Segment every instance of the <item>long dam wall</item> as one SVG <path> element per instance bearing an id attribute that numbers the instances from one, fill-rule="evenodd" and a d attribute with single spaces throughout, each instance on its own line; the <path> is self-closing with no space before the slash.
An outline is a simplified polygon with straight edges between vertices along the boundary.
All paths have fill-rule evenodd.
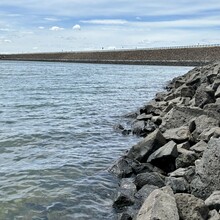
<path id="1" fill-rule="evenodd" d="M 206 64 L 211 62 L 220 60 L 220 45 L 211 45 L 209 46 L 199 46 L 164 48 L 141 49 L 119 50 L 102 50 L 96 51 L 74 52 L 68 52 L 46 53 L 33 53 L 11 54 L 4 54 L 0 55 L 0 60 L 11 60 L 34 61 L 68 62 L 91 63 L 100 63 L 123 64 L 136 64 L 159 65 L 171 65 L 194 66 Z"/>

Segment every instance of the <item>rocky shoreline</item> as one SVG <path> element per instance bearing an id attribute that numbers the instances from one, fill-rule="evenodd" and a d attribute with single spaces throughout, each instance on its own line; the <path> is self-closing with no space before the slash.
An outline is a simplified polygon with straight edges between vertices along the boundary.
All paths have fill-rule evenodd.
<path id="1" fill-rule="evenodd" d="M 155 98 L 137 112 L 130 115 L 132 127 L 131 129 L 125 129 L 119 124 L 116 129 L 127 135 L 131 132 L 144 138 L 140 142 L 133 146 L 109 168 L 109 171 L 118 177 L 119 181 L 118 195 L 113 204 L 119 220 L 194 220 L 220 220 L 220 127 L 220 63 L 216 62 L 205 66 L 195 68 L 184 75 L 173 79 L 166 87 L 166 91 L 156 94 Z"/>

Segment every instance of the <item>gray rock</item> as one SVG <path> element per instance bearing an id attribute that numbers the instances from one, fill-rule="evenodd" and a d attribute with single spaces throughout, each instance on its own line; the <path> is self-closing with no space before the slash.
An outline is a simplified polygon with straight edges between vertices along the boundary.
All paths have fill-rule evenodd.
<path id="1" fill-rule="evenodd" d="M 168 129 L 163 133 L 164 137 L 168 140 L 173 140 L 178 143 L 184 142 L 188 140 L 189 138 L 189 130 L 188 126 L 182 126 L 178 128 Z"/>
<path id="2" fill-rule="evenodd" d="M 169 174 L 171 178 L 172 177 L 184 177 L 187 181 L 189 183 L 191 182 L 195 174 L 195 167 L 193 166 L 189 166 L 191 167 L 181 168 L 180 168 Z"/>
<path id="3" fill-rule="evenodd" d="M 208 219 L 209 220 L 220 220 L 220 215 L 216 210 L 212 210 L 209 212 Z"/>
<path id="4" fill-rule="evenodd" d="M 183 149 L 178 148 L 178 152 L 181 154 L 176 158 L 176 168 L 181 168 L 182 166 L 182 168 L 194 165 L 195 160 L 199 158 L 198 157 L 194 151 L 191 151 Z"/>
<path id="5" fill-rule="evenodd" d="M 215 98 L 219 98 L 220 96 L 220 87 L 219 85 L 215 93 Z"/>
<path id="6" fill-rule="evenodd" d="M 132 178 L 122 178 L 120 182 L 120 188 L 126 190 L 130 190 L 131 192 L 131 193 L 135 194 L 137 190 L 136 189 L 136 185 L 134 183 L 134 179 Z"/>
<path id="7" fill-rule="evenodd" d="M 180 149 L 184 149 L 189 150 L 190 148 L 190 144 L 187 140 L 186 142 L 181 143 L 177 145 L 177 148 Z"/>
<path id="8" fill-rule="evenodd" d="M 118 220 L 132 220 L 132 218 L 130 214 L 126 213 L 122 213 L 118 215 Z"/>
<path id="9" fill-rule="evenodd" d="M 137 120 L 148 120 L 152 118 L 152 114 L 147 114 L 144 113 L 140 114 L 138 117 L 137 115 Z"/>
<path id="10" fill-rule="evenodd" d="M 195 96 L 195 106 L 197 106 L 201 108 L 205 107 L 203 106 L 209 103 L 213 103 L 214 101 L 214 97 L 213 97 L 208 93 L 204 90 L 207 90 L 205 89 L 207 85 L 208 84 L 203 83 L 203 85 L 202 83 L 196 91 Z"/>
<path id="11" fill-rule="evenodd" d="M 155 172 L 151 172 L 153 173 L 142 173 L 137 175 L 135 179 L 135 182 L 134 182 L 138 190 L 142 188 L 143 186 L 147 184 L 148 185 L 155 185 L 153 186 L 161 187 L 165 186 L 164 179 L 163 181 L 162 176 Z"/>
<path id="12" fill-rule="evenodd" d="M 151 121 L 157 125 L 160 125 L 162 122 L 162 118 L 159 116 L 153 116 L 151 120 Z"/>
<path id="13" fill-rule="evenodd" d="M 133 172 L 132 167 L 132 160 L 128 158 L 124 157 L 119 158 L 108 170 L 111 173 L 115 175 L 120 178 L 127 177 L 131 176 Z"/>
<path id="14" fill-rule="evenodd" d="M 191 182 L 191 186 L 192 192 L 197 197 L 206 199 L 209 195 L 210 196 L 213 191 L 220 190 L 220 143 L 220 139 L 212 138 L 211 138 L 208 144 L 208 147 L 206 148 L 200 161 L 196 162 L 196 174 L 195 179 Z"/>
<path id="15" fill-rule="evenodd" d="M 175 170 L 175 160 L 178 155 L 177 146 L 177 144 L 173 141 L 168 142 L 168 143 L 161 147 L 149 156 L 147 162 L 149 162 L 158 167 L 166 172 L 170 172 L 174 170 Z"/>
<path id="16" fill-rule="evenodd" d="M 113 208 L 115 208 L 117 210 L 123 210 L 124 207 L 133 205 L 135 202 L 134 195 L 128 190 L 121 190 L 123 191 L 118 191 L 117 196 L 114 201 L 113 204 Z"/>
<path id="17" fill-rule="evenodd" d="M 158 189 L 158 187 L 153 185 L 147 185 L 149 184 L 145 185 L 135 194 L 136 204 L 137 208 L 141 209 L 140 208 L 149 195 L 156 189 Z"/>
<path id="18" fill-rule="evenodd" d="M 148 220 L 146 219 L 153 220 L 179 220 L 179 217 L 177 208 L 174 196 L 172 191 L 173 190 L 168 187 L 164 187 L 166 188 L 158 189 L 154 190 L 145 201 L 138 213 L 136 220 Z"/>
<path id="19" fill-rule="evenodd" d="M 185 193 L 189 192 L 189 185 L 186 180 L 182 177 L 167 177 L 165 181 L 166 185 L 171 187 L 174 193 Z"/>
<path id="20" fill-rule="evenodd" d="M 220 191 L 215 191 L 205 200 L 205 204 L 209 207 L 209 209 L 213 210 L 211 209 L 216 209 L 218 212 L 220 209 Z"/>
<path id="21" fill-rule="evenodd" d="M 132 133 L 136 135 L 141 136 L 144 132 L 145 125 L 145 121 L 144 120 L 138 121 L 140 120 L 136 121 L 132 123 Z"/>
<path id="22" fill-rule="evenodd" d="M 166 140 L 163 136 L 161 132 L 158 130 L 156 130 L 150 134 L 145 138 L 137 144 L 132 147 L 129 151 L 127 155 L 129 158 L 137 160 L 141 162 L 145 162 L 148 158 L 150 154 L 151 154 L 155 151 L 160 147 L 166 144 Z"/>
<path id="23" fill-rule="evenodd" d="M 211 138 L 211 137 L 218 138 L 220 137 L 220 127 L 214 127 L 209 130 L 205 130 L 200 134 L 199 139 L 203 140 L 208 142 Z"/>
<path id="24" fill-rule="evenodd" d="M 194 151 L 199 153 L 204 152 L 204 151 L 207 147 L 207 143 L 203 141 L 199 141 L 197 144 L 193 145 L 190 149 Z"/>
<path id="25" fill-rule="evenodd" d="M 176 193 L 175 196 L 176 201 L 180 219 L 185 220 L 206 220 L 208 216 L 209 210 L 205 204 L 204 201 L 190 194 L 180 193 Z"/>

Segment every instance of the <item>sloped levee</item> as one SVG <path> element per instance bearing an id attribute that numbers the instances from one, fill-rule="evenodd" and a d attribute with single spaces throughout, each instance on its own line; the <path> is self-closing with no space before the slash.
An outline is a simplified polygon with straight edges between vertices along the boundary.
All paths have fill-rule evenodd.
<path id="1" fill-rule="evenodd" d="M 139 110 L 136 114 L 132 114 L 132 121 L 133 126 L 129 132 L 122 129 L 122 133 L 132 132 L 143 137 L 141 141 L 132 147 L 108 169 L 108 170 L 119 178 L 119 185 L 118 194 L 113 203 L 113 206 L 118 214 L 118 219 L 134 219 L 138 220 L 151 219 L 166 220 L 175 219 L 188 220 L 199 219 L 203 220 L 220 219 L 219 209 L 220 211 L 220 62 L 216 62 L 205 66 L 195 68 L 184 75 L 173 79 L 166 87 L 167 91 L 156 94 L 155 98 Z"/>
<path id="2" fill-rule="evenodd" d="M 5 54 L 0 55 L 0 59 L 7 60 L 14 60 L 37 61 L 49 61 L 70 62 L 93 63 L 99 63 L 122 64 L 137 64 L 160 65 L 169 65 L 196 66 L 209 63 L 220 59 L 220 46 L 206 46 L 204 47 L 197 47 L 175 48 L 148 49 L 121 50 L 117 50 L 107 51 L 103 50 L 97 51 L 73 52 L 51 53 L 33 53 L 11 54 Z"/>

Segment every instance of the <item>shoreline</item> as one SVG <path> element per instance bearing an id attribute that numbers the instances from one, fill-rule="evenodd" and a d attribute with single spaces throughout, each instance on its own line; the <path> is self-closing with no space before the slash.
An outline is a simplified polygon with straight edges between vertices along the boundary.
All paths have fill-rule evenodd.
<path id="1" fill-rule="evenodd" d="M 130 220 L 159 219 L 163 220 L 178 219 L 186 220 L 191 219 L 207 219 L 209 220 L 220 219 L 219 209 L 220 205 L 220 134 L 220 62 L 200 67 L 196 67 L 182 76 L 174 78 L 166 87 L 166 91 L 162 92 L 156 94 L 155 98 L 131 116 L 132 126 L 131 130 L 127 130 L 120 126 L 118 128 L 122 134 L 127 134 L 131 132 L 135 135 L 142 137 L 142 140 L 133 146 L 109 168 L 109 172 L 118 177 L 119 185 L 118 194 L 114 201 L 113 206 L 120 220 L 125 219 Z"/>

